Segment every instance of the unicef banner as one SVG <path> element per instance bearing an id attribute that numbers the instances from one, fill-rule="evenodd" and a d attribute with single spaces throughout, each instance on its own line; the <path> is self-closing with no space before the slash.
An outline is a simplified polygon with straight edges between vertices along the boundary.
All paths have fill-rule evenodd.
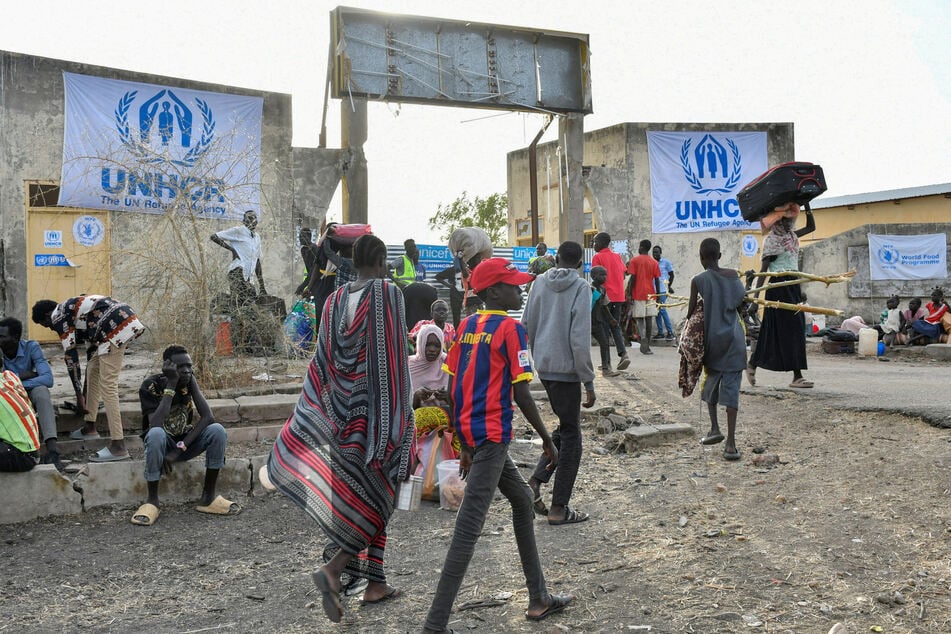
<path id="1" fill-rule="evenodd" d="M 65 126 L 60 204 L 87 208 L 163 214 L 168 209 L 207 217 L 241 219 L 244 211 L 251 209 L 260 214 L 260 146 L 263 99 L 64 73 L 65 99 Z"/>
<path id="2" fill-rule="evenodd" d="M 882 235 L 868 234 L 870 274 L 871 280 L 906 280 L 943 279 L 948 276 L 947 265 L 947 244 L 945 234 L 905 235 Z"/>
<path id="3" fill-rule="evenodd" d="M 759 224 L 745 221 L 742 217 L 736 195 L 743 186 L 767 170 L 767 132 L 671 132 L 647 131 L 653 214 L 653 233 L 672 233 L 723 230 L 746 230 L 758 228 Z"/>

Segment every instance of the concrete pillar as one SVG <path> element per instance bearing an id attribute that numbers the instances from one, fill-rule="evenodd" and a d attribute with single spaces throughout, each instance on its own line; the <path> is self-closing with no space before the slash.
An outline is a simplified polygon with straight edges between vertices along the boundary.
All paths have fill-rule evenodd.
<path id="1" fill-rule="evenodd" d="M 558 242 L 571 240 L 583 245 L 584 235 L 583 202 L 584 198 L 584 185 L 582 181 L 584 139 L 583 114 L 573 113 L 559 117 L 559 142 L 562 147 L 564 158 L 561 165 L 562 181 L 563 212 L 560 216 Z"/>
<path id="2" fill-rule="evenodd" d="M 341 110 L 341 147 L 350 151 L 350 159 L 343 173 L 342 182 L 342 223 L 368 223 L 368 177 L 367 164 L 363 146 L 367 138 L 368 123 L 367 114 L 367 102 L 363 99 L 343 99 Z"/>

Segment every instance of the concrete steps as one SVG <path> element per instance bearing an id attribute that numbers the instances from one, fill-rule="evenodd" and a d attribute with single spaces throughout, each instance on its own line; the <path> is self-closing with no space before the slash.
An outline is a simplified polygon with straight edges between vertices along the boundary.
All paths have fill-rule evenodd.
<path id="1" fill-rule="evenodd" d="M 217 398 L 208 400 L 216 422 L 224 424 L 246 425 L 283 423 L 292 414 L 300 396 L 300 385 L 295 392 L 260 395 L 239 395 L 229 398 Z M 124 430 L 128 433 L 137 434 L 142 432 L 142 416 L 139 401 L 120 401 L 120 411 Z M 82 425 L 82 418 L 69 410 L 57 405 L 57 428 L 62 436 Z M 98 414 L 96 428 L 102 436 L 108 436 L 108 427 L 105 412 L 101 409 Z"/>
<path id="2" fill-rule="evenodd" d="M 50 515 L 69 515 L 106 505 L 135 505 L 145 501 L 147 494 L 143 459 L 118 462 L 70 465 L 69 471 L 79 468 L 73 473 L 61 474 L 51 465 L 37 465 L 32 471 L 21 473 L 0 473 L 0 524 L 18 523 Z M 175 464 L 171 474 L 162 477 L 159 494 L 162 501 L 181 502 L 197 499 L 203 486 L 205 463 L 202 455 L 188 462 Z M 268 460 L 266 455 L 239 458 L 229 457 L 219 475 L 218 492 L 226 496 L 255 494 L 261 489 L 256 479 L 257 470 Z M 284 424 L 227 427 L 229 442 L 261 442 L 276 438 Z M 65 455 L 67 448 L 76 452 L 84 451 L 90 453 L 107 444 L 107 438 L 93 441 L 63 441 L 59 443 Z M 136 436 L 126 437 L 127 447 L 141 448 L 141 439 Z"/>

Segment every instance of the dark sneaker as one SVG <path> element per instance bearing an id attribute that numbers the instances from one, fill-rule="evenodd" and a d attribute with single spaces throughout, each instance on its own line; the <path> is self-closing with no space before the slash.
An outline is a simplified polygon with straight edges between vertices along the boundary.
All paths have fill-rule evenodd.
<path id="1" fill-rule="evenodd" d="M 60 455 L 58 451 L 48 451 L 41 460 L 41 464 L 52 464 L 58 471 L 62 472 L 65 468 L 61 461 Z"/>
<path id="2" fill-rule="evenodd" d="M 626 351 L 624 354 L 622 354 L 617 365 L 617 370 L 625 370 L 630 364 L 630 359 Z"/>

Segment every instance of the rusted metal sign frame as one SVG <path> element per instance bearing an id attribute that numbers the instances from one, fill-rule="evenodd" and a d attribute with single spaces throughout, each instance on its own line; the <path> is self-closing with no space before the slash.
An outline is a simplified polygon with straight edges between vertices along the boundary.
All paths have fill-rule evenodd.
<path id="1" fill-rule="evenodd" d="M 555 114 L 592 112 L 589 41 L 589 35 L 425 17 L 399 15 L 338 6 L 331 12 L 332 96 L 343 100 L 362 99 Z"/>

